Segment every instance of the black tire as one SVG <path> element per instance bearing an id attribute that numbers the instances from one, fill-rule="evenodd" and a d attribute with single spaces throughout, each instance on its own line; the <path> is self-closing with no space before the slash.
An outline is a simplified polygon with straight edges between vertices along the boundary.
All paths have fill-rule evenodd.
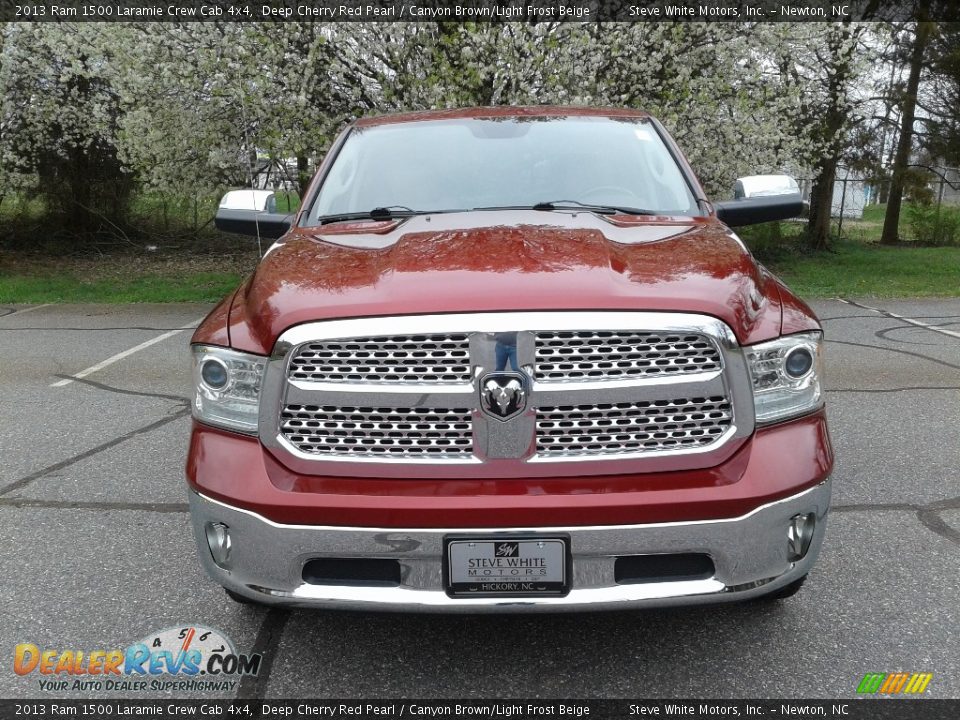
<path id="1" fill-rule="evenodd" d="M 234 601 L 240 604 L 246 605 L 257 606 L 262 604 L 257 601 L 236 593 L 230 589 L 224 588 L 225 593 Z"/>
<path id="2" fill-rule="evenodd" d="M 759 598 L 760 602 L 769 602 L 783 600 L 791 597 L 799 592 L 807 578 L 805 575 L 785 586 Z"/>

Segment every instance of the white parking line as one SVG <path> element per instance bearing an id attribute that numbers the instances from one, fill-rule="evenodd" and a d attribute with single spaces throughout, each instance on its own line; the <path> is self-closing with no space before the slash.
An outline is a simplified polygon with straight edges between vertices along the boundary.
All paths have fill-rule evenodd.
<path id="1" fill-rule="evenodd" d="M 9 315 L 4 317 L 11 317 L 15 315 L 19 315 L 41 309 L 52 306 L 52 303 L 48 303 L 16 310 Z"/>
<path id="2" fill-rule="evenodd" d="M 109 366 L 135 353 L 187 330 L 194 329 L 203 319 L 202 317 L 189 324 L 175 330 L 169 331 L 108 358 L 69 377 L 51 384 L 50 387 L 63 387 L 79 379 L 84 378 Z"/>
<path id="3" fill-rule="evenodd" d="M 889 311 L 876 308 L 840 298 L 841 302 L 872 311 L 884 316 L 899 320 L 908 324 L 935 332 L 944 335 L 958 339 L 960 339 L 960 332 L 953 331 L 929 324 L 922 321 L 897 314 Z"/>

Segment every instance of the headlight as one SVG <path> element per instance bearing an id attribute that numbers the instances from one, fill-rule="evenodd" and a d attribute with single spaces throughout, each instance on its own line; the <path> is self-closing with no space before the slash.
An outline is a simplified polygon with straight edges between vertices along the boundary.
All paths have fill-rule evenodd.
<path id="1" fill-rule="evenodd" d="M 256 433 L 258 425 L 259 399 L 266 358 L 213 346 L 193 346 L 193 375 L 195 390 L 193 414 L 196 419 L 209 424 L 247 433 Z"/>
<path id="2" fill-rule="evenodd" d="M 744 348 L 751 376 L 754 395 L 756 422 L 762 424 L 776 422 L 810 412 L 822 404 L 822 395 L 820 377 L 822 373 L 821 362 L 822 333 L 815 332 L 786 336 L 773 341 Z"/>

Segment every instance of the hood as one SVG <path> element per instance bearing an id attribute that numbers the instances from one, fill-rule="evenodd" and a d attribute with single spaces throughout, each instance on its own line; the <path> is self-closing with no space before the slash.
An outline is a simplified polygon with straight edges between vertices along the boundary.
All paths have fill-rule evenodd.
<path id="1" fill-rule="evenodd" d="M 640 310 L 696 312 L 720 318 L 732 328 L 743 345 L 778 336 L 782 314 L 777 284 L 727 228 L 713 218 L 641 218 L 572 212 L 500 211 L 441 214 L 384 222 L 365 222 L 296 229 L 272 247 L 235 297 L 229 318 L 231 346 L 267 355 L 280 333 L 294 325 L 317 320 L 387 315 L 536 310 Z"/>

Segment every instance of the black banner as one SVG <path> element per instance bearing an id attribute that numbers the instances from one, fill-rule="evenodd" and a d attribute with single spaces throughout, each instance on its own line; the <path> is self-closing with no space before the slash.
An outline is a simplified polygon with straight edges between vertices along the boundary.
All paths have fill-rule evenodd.
<path id="1" fill-rule="evenodd" d="M 49 22 L 195 22 L 199 21 L 266 22 L 462 21 L 498 22 L 503 21 L 547 22 L 621 21 L 642 22 L 682 21 L 710 22 L 824 22 L 926 19 L 942 21 L 960 20 L 960 11 L 955 0 L 920 0 L 908 3 L 896 3 L 885 0 L 343 0 L 36 0 L 0 0 L 0 21 Z"/>
<path id="2" fill-rule="evenodd" d="M 243 718 L 339 718 L 346 720 L 396 720 L 400 718 L 486 718 L 492 720 L 598 718 L 684 718 L 695 720 L 754 717 L 821 717 L 854 720 L 951 720 L 960 717 L 960 700 L 904 699 L 877 698 L 846 700 L 589 700 L 412 700 L 408 699 L 227 701 L 213 699 L 205 701 L 157 700 L 0 700 L 0 718 L 32 718 L 39 720 L 68 717 L 121 718 L 129 717 L 230 719 Z"/>

